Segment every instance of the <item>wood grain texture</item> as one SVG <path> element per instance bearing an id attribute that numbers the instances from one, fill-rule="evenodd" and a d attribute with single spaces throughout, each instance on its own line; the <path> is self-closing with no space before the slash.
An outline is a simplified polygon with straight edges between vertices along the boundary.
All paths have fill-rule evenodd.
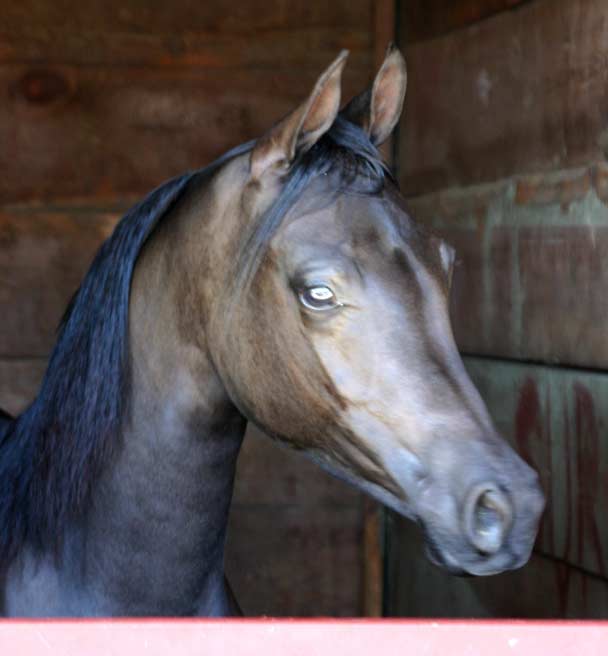
<path id="1" fill-rule="evenodd" d="M 405 520 L 392 516 L 390 533 L 391 541 L 389 555 L 388 596 L 389 614 L 408 617 L 465 618 L 589 618 L 606 619 L 608 615 L 608 581 L 585 573 L 564 563 L 536 555 L 522 569 L 492 577 L 462 578 L 450 576 L 429 562 L 424 555 L 424 548 L 418 528 Z"/>
<path id="2" fill-rule="evenodd" d="M 362 613 L 362 553 L 360 547 L 362 536 L 362 519 L 360 510 L 351 508 L 308 507 L 273 507 L 259 508 L 254 512 L 249 508 L 235 504 L 231 512 L 226 559 L 226 572 L 246 615 L 297 616 L 356 616 Z"/>
<path id="3" fill-rule="evenodd" d="M 208 0 L 204 4 L 194 0 L 177 0 L 169 5 L 159 0 L 108 0 L 102 4 L 89 0 L 77 3 L 72 0 L 61 0 L 51 3 L 40 0 L 26 0 L 3 7 L 2 34 L 24 34 L 31 30 L 59 29 L 74 34 L 82 32 L 106 33 L 112 36 L 122 33 L 139 34 L 204 33 L 235 35 L 255 35 L 269 31 L 286 31 L 300 28 L 313 29 L 323 26 L 337 30 L 341 28 L 367 30 L 370 40 L 374 35 L 369 32 L 374 3 L 370 1 L 335 0 L 331 3 L 303 0 L 271 0 L 236 3 L 228 9 L 222 0 Z"/>
<path id="4" fill-rule="evenodd" d="M 528 0 L 451 0 L 447 2 L 443 0 L 408 0 L 401 4 L 399 28 L 405 43 L 409 44 L 438 37 L 456 30 L 462 29 L 503 11 L 514 9 Z"/>
<path id="5" fill-rule="evenodd" d="M 0 324 L 0 357 L 20 358 L 29 357 L 47 357 L 55 341 L 56 330 L 62 315 L 72 295 L 78 287 L 102 241 L 109 235 L 120 215 L 110 211 L 77 211 L 67 209 L 50 211 L 38 210 L 0 210 L 0 313 L 3 318 Z"/>
<path id="6" fill-rule="evenodd" d="M 481 393 L 500 432 L 512 445 L 539 473 L 548 500 L 536 548 L 544 553 L 608 579 L 608 444 L 604 438 L 608 425 L 608 374 L 496 361 L 488 359 L 466 358 L 465 363 L 474 381 Z"/>
<path id="7" fill-rule="evenodd" d="M 173 175 L 206 165 L 230 147 L 259 136 L 307 95 L 317 77 L 343 47 L 352 52 L 344 77 L 344 99 L 364 89 L 372 74 L 376 45 L 373 3 L 368 1 L 327 3 L 274 1 L 241 3 L 227 11 L 222 2 L 198 3 L 180 0 L 172 4 L 110 1 L 106 3 L 64 1 L 51 4 L 37 0 L 4 8 L 0 30 L 0 134 L 1 202 L 45 202 L 78 198 L 104 200 L 144 193 Z"/>
<path id="8" fill-rule="evenodd" d="M 452 189 L 411 199 L 409 204 L 412 215 L 430 226 L 457 249 L 457 257 L 451 303 L 452 318 L 458 345 L 464 352 L 597 368 L 608 368 L 608 341 L 605 336 L 608 317 L 608 297 L 605 293 L 608 281 L 608 208 L 605 181 L 608 169 L 604 163 L 591 167 L 534 176 L 520 176 L 505 182 L 464 189 Z"/>
<path id="9" fill-rule="evenodd" d="M 0 167 L 4 173 L 0 181 L 0 197 L 4 203 L 29 202 L 45 203 L 77 199 L 106 203 L 149 191 L 168 178 L 206 165 L 232 147 L 261 135 L 303 99 L 323 68 L 309 67 L 286 71 L 237 69 L 228 74 L 222 70 L 140 67 L 83 67 L 67 66 L 36 69 L 14 65 L 0 67 L 0 87 L 8 91 L 0 106 Z M 350 67 L 345 72 L 345 97 L 358 91 L 368 83 L 368 71 Z"/>
<path id="10" fill-rule="evenodd" d="M 384 537 L 385 515 L 382 505 L 367 497 L 363 501 L 363 610 L 363 614 L 367 617 L 382 617 L 384 612 Z"/>
<path id="11" fill-rule="evenodd" d="M 301 453 L 282 445 L 265 435 L 257 428 L 249 424 L 244 442 L 239 456 L 233 502 L 243 508 L 247 507 L 256 508 L 262 506 L 268 507 L 303 506 L 314 508 L 321 506 L 339 508 L 361 508 L 362 495 L 353 488 L 329 475 Z"/>
<path id="12" fill-rule="evenodd" d="M 505 178 L 515 174 L 578 166 L 604 158 L 608 108 L 608 5 L 604 0 L 536 0 L 525 4 L 515 11 L 502 12 L 475 25 L 432 40 L 411 44 L 405 48 L 408 65 L 408 98 L 400 137 L 399 158 L 402 188 L 409 194 L 418 194 L 455 185 L 468 185 Z"/>
<path id="13" fill-rule="evenodd" d="M 290 2 L 283 0 L 238 3 L 227 9 L 224 3 L 216 1 L 202 3 L 180 0 L 171 3 L 110 0 L 101 4 L 89 0 L 79 3 L 68 0 L 50 3 L 38 0 L 4 6 L 0 31 L 0 62 L 6 63 L 99 65 L 196 67 L 205 69 L 262 68 L 325 67 L 341 48 L 348 48 L 360 64 L 368 63 L 374 33 L 371 29 L 373 2 Z"/>
<path id="14" fill-rule="evenodd" d="M 300 616 L 328 615 L 333 616 L 351 616 L 372 613 L 367 592 L 368 577 L 380 576 L 380 571 L 368 572 L 366 547 L 380 532 L 380 526 L 367 527 L 362 496 L 358 491 L 330 476 L 299 453 L 281 446 L 249 424 L 238 462 L 226 558 L 228 575 L 244 611 L 249 615 Z M 372 553 L 371 562 L 376 564 L 382 556 Z M 377 533 L 366 537 L 366 528 Z"/>
<path id="15" fill-rule="evenodd" d="M 47 358 L 37 358 L 9 360 L 0 357 L 0 408 L 14 416 L 24 411 L 34 398 L 38 390 L 47 366 Z"/>

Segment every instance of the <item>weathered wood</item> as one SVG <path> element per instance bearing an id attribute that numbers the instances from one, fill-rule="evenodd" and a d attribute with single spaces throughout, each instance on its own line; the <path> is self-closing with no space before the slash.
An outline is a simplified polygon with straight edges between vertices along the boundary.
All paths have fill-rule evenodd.
<path id="1" fill-rule="evenodd" d="M 239 456 L 233 502 L 243 508 L 248 507 L 254 509 L 260 507 L 293 506 L 293 505 L 317 507 L 321 506 L 361 508 L 361 494 L 351 487 L 329 475 L 301 453 L 281 445 L 265 435 L 250 424 Z"/>
<path id="2" fill-rule="evenodd" d="M 364 499 L 363 509 L 363 614 L 367 617 L 383 617 L 384 608 L 384 510 L 380 505 L 368 497 Z"/>
<path id="3" fill-rule="evenodd" d="M 294 616 L 352 616 L 361 614 L 362 553 L 361 548 L 361 511 L 352 508 L 297 506 L 259 508 L 255 513 L 250 507 L 235 504 L 231 512 L 226 559 L 227 574 L 245 613 L 251 615 Z"/>
<path id="4" fill-rule="evenodd" d="M 330 3 L 299 0 L 266 0 L 235 3 L 228 11 L 223 0 L 207 0 L 204 4 L 193 0 L 177 0 L 170 4 L 155 0 L 148 2 L 116 0 L 107 0 L 103 3 L 87 0 L 77 3 L 72 0 L 61 0 L 51 3 L 40 0 L 25 0 L 3 6 L 0 35 L 21 34 L 37 31 L 61 30 L 75 34 L 89 32 L 111 34 L 151 34 L 202 33 L 261 36 L 266 32 L 292 30 L 302 27 L 311 30 L 322 26 L 339 30 L 365 29 L 369 31 L 374 3 L 369 0 L 360 1 L 336 0 Z M 255 47 L 255 44 L 247 43 L 247 47 Z"/>
<path id="5" fill-rule="evenodd" d="M 422 540 L 418 528 L 409 522 L 392 516 L 389 553 L 388 596 L 388 614 L 410 617 L 523 618 L 608 618 L 608 581 L 585 573 L 558 561 L 537 555 L 522 569 L 492 577 L 468 578 L 453 577 L 431 564 L 424 555 Z"/>
<path id="6" fill-rule="evenodd" d="M 483 354 L 600 368 L 608 366 L 608 340 L 605 335 L 608 322 L 608 266 L 608 209 L 606 187 L 608 167 L 602 165 L 549 175 L 521 177 L 507 182 L 462 190 L 452 189 L 410 200 L 411 214 L 429 225 L 456 247 L 458 256 L 451 305 L 455 333 L 460 349 L 471 354 Z"/>
<path id="7" fill-rule="evenodd" d="M 396 42 L 396 2 L 393 0 L 377 0 L 374 4 L 374 21 L 375 27 L 374 31 L 373 62 L 374 76 L 379 69 L 385 59 L 388 44 Z M 379 149 L 384 159 L 392 166 L 395 164 L 394 157 L 394 137 L 391 135 L 384 143 L 380 145 Z"/>
<path id="8" fill-rule="evenodd" d="M 0 324 L 0 357 L 18 358 L 47 356 L 55 340 L 56 330 L 63 312 L 89 266 L 94 254 L 104 239 L 111 231 L 119 216 L 116 212 L 88 211 L 84 212 L 71 210 L 57 211 L 15 210 L 0 212 L 0 313 L 2 317 Z"/>
<path id="9" fill-rule="evenodd" d="M 227 557 L 227 571 L 239 600 L 247 614 L 284 616 L 295 615 L 324 615 L 337 616 L 358 615 L 370 611 L 365 593 L 367 580 L 380 572 L 368 572 L 365 548 L 373 537 L 365 535 L 366 528 L 361 494 L 345 484 L 331 477 L 301 454 L 282 447 L 250 425 L 239 457 L 230 524 Z"/>
<path id="10" fill-rule="evenodd" d="M 286 71 L 234 69 L 229 76 L 221 70 L 158 68 L 92 67 L 59 67 L 37 70 L 21 66 L 0 66 L 0 88 L 9 89 L 5 102 L 0 104 L 0 168 L 3 172 L 0 182 L 0 197 L 4 202 L 31 201 L 45 202 L 86 197 L 106 202 L 129 195 L 145 193 L 169 177 L 207 164 L 233 146 L 258 136 L 301 101 L 319 74 L 317 67 Z M 351 67 L 345 70 L 345 97 L 361 89 L 368 82 L 368 72 Z"/>
<path id="11" fill-rule="evenodd" d="M 23 3 L 3 7 L 0 29 L 0 63 L 29 63 L 35 66 L 60 64 L 91 65 L 151 65 L 211 68 L 263 68 L 324 67 L 342 47 L 351 49 L 353 61 L 369 66 L 373 35 L 370 27 L 374 3 L 368 0 L 353 3 L 342 0 L 330 3 L 273 1 L 240 3 L 227 11 L 224 2 L 193 3 L 188 1 L 140 3 L 112 1 L 101 4 L 88 0 L 77 4 L 68 1 L 49 3 L 38 0 L 29 0 Z"/>
<path id="12" fill-rule="evenodd" d="M 250 30 L 243 32 L 199 32 L 183 29 L 158 33 L 107 31 L 92 29 L 81 31 L 69 26 L 24 26 L 13 32 L 0 30 L 0 64 L 27 64 L 36 68 L 68 65 L 83 66 L 158 66 L 175 68 L 201 68 L 206 70 L 219 69 L 225 72 L 241 68 L 283 70 L 304 67 L 321 71 L 344 47 L 351 52 L 350 66 L 370 68 L 371 32 L 368 25 L 337 29 L 322 23 L 314 28 L 293 24 L 283 28 L 261 30 L 253 35 Z"/>
<path id="13" fill-rule="evenodd" d="M 29 405 L 36 395 L 48 363 L 45 358 L 38 358 L 9 360 L 0 358 L 0 408 L 14 416 L 18 415 Z"/>
<path id="14" fill-rule="evenodd" d="M 400 137 L 399 158 L 402 187 L 409 194 L 418 194 L 455 185 L 466 185 L 504 178 L 517 173 L 549 170 L 582 165 L 602 158 L 605 152 L 608 104 L 608 4 L 604 0 L 536 1 L 523 4 L 515 11 L 502 12 L 471 27 L 431 40 L 406 46 L 408 65 L 408 99 Z"/>
<path id="15" fill-rule="evenodd" d="M 520 454 L 539 472 L 542 486 L 548 499 L 537 547 L 544 553 L 608 578 L 608 443 L 603 439 L 608 423 L 608 374 L 471 358 L 466 358 L 465 363 L 483 397 L 498 428 Z"/>
<path id="16" fill-rule="evenodd" d="M 499 12 L 515 8 L 527 0 L 451 0 L 447 2 L 443 0 L 408 0 L 402 4 L 400 15 L 400 32 L 403 36 L 406 44 L 438 37 L 455 30 L 463 28 L 485 19 Z"/>

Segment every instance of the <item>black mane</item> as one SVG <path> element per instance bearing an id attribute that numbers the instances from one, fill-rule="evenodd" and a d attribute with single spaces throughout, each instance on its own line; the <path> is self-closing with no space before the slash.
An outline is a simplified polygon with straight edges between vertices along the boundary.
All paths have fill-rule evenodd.
<path id="1" fill-rule="evenodd" d="M 128 212 L 102 247 L 65 313 L 39 394 L 27 410 L 0 432 L 0 564 L 6 564 L 25 543 L 40 551 L 58 545 L 67 523 L 84 511 L 97 474 L 112 455 L 129 400 L 128 338 L 128 312 L 131 278 L 140 250 L 159 221 L 170 212 L 194 176 L 211 174 L 230 159 L 252 149 L 253 141 L 232 150 L 198 174 L 190 173 L 171 180 L 155 190 Z M 327 134 L 312 148 L 295 162 L 275 203 L 257 222 L 242 248 L 238 277 L 245 282 L 252 277 L 270 240 L 288 211 L 313 177 L 338 169 L 345 188 L 363 180 L 363 193 L 374 193 L 381 189 L 388 171 L 377 150 L 362 130 L 339 117 Z"/>
<path id="2" fill-rule="evenodd" d="M 158 221 L 171 207 L 191 178 L 191 173 L 168 182 L 154 191 L 124 217 L 96 255 L 92 265 L 65 313 L 39 394 L 29 408 L 9 426 L 0 443 L 0 561 L 11 558 L 18 547 L 26 541 L 39 548 L 54 542 L 60 529 L 81 507 L 87 497 L 91 482 L 112 447 L 110 438 L 118 431 L 126 400 L 127 323 L 130 283 L 135 261 L 142 246 Z"/>

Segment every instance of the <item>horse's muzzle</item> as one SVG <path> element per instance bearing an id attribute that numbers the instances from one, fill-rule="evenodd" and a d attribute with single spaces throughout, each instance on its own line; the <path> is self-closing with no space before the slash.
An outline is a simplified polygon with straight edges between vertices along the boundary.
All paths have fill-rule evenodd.
<path id="1" fill-rule="evenodd" d="M 540 488 L 536 474 L 526 467 L 531 474 L 509 488 L 503 484 L 491 481 L 474 484 L 465 496 L 460 512 L 459 531 L 445 530 L 436 524 L 431 527 L 422 522 L 425 527 L 427 554 L 430 560 L 453 574 L 484 576 L 522 567 L 529 560 L 536 537 L 540 517 L 544 507 L 544 496 Z"/>

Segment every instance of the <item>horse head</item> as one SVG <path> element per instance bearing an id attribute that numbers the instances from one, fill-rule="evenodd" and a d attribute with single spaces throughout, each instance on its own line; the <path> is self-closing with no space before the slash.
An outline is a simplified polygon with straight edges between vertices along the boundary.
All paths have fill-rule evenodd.
<path id="1" fill-rule="evenodd" d="M 361 488 L 398 512 L 419 522 L 425 532 L 430 558 L 455 573 L 490 574 L 524 565 L 531 553 L 544 501 L 535 472 L 502 440 L 463 365 L 449 325 L 448 301 L 454 260 L 453 248 L 412 219 L 397 185 L 377 150 L 399 121 L 406 89 L 406 65 L 399 51 L 391 47 L 371 87 L 340 110 L 340 81 L 347 54 L 342 53 L 318 80 L 307 99 L 245 152 L 231 160 L 213 180 L 217 214 L 238 219 L 224 222 L 223 249 L 217 249 L 214 270 L 224 272 L 202 282 L 206 321 L 207 346 L 218 374 L 236 407 L 268 434 L 306 453 L 329 471 Z"/>

